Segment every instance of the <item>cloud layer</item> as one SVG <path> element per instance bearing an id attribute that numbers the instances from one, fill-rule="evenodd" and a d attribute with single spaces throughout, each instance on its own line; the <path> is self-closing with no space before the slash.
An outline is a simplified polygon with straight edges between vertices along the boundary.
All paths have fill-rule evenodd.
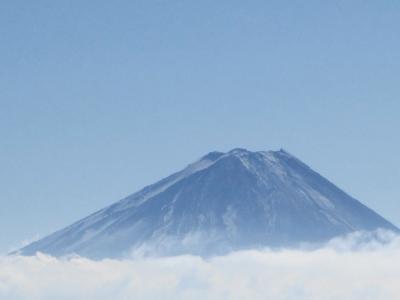
<path id="1" fill-rule="evenodd" d="M 187 256 L 164 258 L 148 258 L 124 260 L 112 260 L 94 261 L 78 257 L 59 259 L 41 254 L 32 257 L 12 256 L 0 257 L 0 299 L 17 300 L 24 299 L 35 300 L 81 300 L 164 299 L 188 300 L 193 299 L 259 299 L 334 300 L 361 299 L 365 300 L 380 299 L 400 299 L 400 237 L 386 232 L 379 232 L 374 235 L 358 233 L 332 241 L 322 248 L 314 250 L 250 251 L 239 252 L 206 260 L 199 257 Z"/>

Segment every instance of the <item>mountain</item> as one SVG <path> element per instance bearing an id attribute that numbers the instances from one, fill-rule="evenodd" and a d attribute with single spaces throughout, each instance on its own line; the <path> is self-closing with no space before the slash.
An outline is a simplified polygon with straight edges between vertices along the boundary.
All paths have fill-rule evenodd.
<path id="1" fill-rule="evenodd" d="M 91 215 L 20 250 L 22 255 L 32 255 L 39 251 L 57 256 L 73 253 L 96 259 L 111 257 L 122 257 L 133 254 L 148 255 L 162 255 L 193 254 L 205 256 L 224 253 L 234 250 L 265 247 L 294 247 L 300 243 L 319 243 L 336 236 L 356 231 L 371 231 L 381 228 L 398 232 L 397 228 L 373 211 L 350 196 L 286 151 L 266 151 L 254 152 L 237 148 L 226 153 L 218 152 L 211 152 L 184 169 L 123 199 L 118 202 Z"/>

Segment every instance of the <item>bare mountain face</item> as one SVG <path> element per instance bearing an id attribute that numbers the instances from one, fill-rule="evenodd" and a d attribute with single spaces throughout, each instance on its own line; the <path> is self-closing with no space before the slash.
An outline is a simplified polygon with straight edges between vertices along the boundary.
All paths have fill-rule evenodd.
<path id="1" fill-rule="evenodd" d="M 111 257 L 122 257 L 134 254 L 149 255 L 164 255 L 193 254 L 206 256 L 226 253 L 235 250 L 268 247 L 294 247 L 302 243 L 320 243 L 334 237 L 355 231 L 371 231 L 381 228 L 398 232 L 397 228 L 376 213 L 348 195 L 296 158 L 285 151 L 252 152 L 244 149 L 235 149 L 226 153 L 212 152 L 180 171 L 87 217 L 20 250 L 22 255 L 32 255 L 39 252 L 60 256 L 74 253 L 96 259 Z"/>

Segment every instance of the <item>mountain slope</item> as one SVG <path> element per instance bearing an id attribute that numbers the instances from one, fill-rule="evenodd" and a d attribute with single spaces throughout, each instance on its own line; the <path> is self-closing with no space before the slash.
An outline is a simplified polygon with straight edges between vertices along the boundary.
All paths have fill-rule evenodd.
<path id="1" fill-rule="evenodd" d="M 58 256 L 73 253 L 93 258 L 120 257 L 134 253 L 156 255 L 172 255 L 185 253 L 208 255 L 224 253 L 232 250 L 263 247 L 290 247 L 302 242 L 320 242 L 336 236 L 359 230 L 373 230 L 381 228 L 397 231 L 396 227 L 374 212 L 341 190 L 293 156 L 284 151 L 253 152 L 242 149 L 235 149 L 226 153 L 212 152 L 180 171 L 110 206 L 105 208 L 74 224 L 43 239 L 29 245 L 19 251 L 25 255 L 31 255 L 39 251 Z"/>

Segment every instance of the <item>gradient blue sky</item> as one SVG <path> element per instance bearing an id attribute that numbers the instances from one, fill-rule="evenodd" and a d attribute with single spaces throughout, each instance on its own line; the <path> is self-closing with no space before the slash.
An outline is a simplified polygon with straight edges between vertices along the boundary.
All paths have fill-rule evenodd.
<path id="1" fill-rule="evenodd" d="M 173 172 L 212 150 L 226 151 L 237 146 L 257 150 L 285 148 L 342 188 L 400 226 L 400 144 L 399 139 L 400 117 L 400 2 L 394 1 L 174 1 L 4 1 L 0 6 L 0 253 L 19 246 L 21 242 L 56 230 Z"/>

